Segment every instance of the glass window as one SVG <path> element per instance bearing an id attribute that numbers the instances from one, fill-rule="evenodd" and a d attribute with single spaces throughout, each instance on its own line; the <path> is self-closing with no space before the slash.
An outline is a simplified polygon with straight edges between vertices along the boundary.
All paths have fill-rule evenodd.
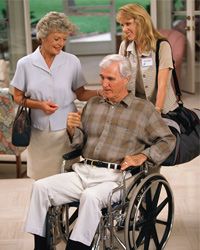
<path id="1" fill-rule="evenodd" d="M 7 14 L 6 5 L 5 1 L 0 1 L 0 59 L 8 59 L 8 36 L 7 32 L 8 26 L 8 21 Z"/>
<path id="2" fill-rule="evenodd" d="M 186 35 L 187 29 L 190 29 L 190 27 L 187 27 L 186 22 L 186 6 L 187 8 L 186 1 L 184 0 L 173 0 L 172 27 L 177 30 Z M 200 61 L 200 32 L 198 32 L 200 29 L 200 15 L 198 14 L 200 10 L 200 2 L 199 0 L 195 0 L 194 4 L 195 6 L 195 11 L 198 11 L 198 13 L 194 15 L 195 21 L 195 28 L 194 26 L 195 32 L 195 57 L 196 61 Z M 191 18 L 193 17 L 189 17 L 187 18 Z"/>

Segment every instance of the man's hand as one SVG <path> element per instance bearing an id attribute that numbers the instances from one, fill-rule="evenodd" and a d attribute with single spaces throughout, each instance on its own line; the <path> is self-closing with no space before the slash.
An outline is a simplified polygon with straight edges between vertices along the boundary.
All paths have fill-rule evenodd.
<path id="1" fill-rule="evenodd" d="M 147 156 L 141 153 L 140 154 L 134 155 L 129 155 L 125 156 L 124 160 L 121 164 L 121 170 L 124 170 L 131 166 L 139 166 L 143 164 L 147 159 Z"/>
<path id="2" fill-rule="evenodd" d="M 79 112 L 72 112 L 68 113 L 67 122 L 67 129 L 70 135 L 73 136 L 74 134 L 75 129 L 76 127 L 80 127 L 81 123 L 81 111 L 77 111 Z"/>

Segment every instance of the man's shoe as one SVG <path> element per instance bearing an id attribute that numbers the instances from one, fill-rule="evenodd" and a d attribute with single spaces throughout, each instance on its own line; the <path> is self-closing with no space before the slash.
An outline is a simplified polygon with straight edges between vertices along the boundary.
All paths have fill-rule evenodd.
<path id="1" fill-rule="evenodd" d="M 80 242 L 71 240 L 69 239 L 67 243 L 66 249 L 64 250 L 91 250 L 91 247 L 84 244 Z"/>
<path id="2" fill-rule="evenodd" d="M 38 235 L 34 235 L 34 243 L 35 247 L 34 245 L 34 250 L 47 250 L 47 241 L 45 237 L 42 237 Z"/>

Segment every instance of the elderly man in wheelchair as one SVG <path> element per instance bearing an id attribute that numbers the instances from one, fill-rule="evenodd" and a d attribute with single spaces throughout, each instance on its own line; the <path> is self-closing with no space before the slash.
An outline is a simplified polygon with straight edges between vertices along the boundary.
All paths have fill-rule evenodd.
<path id="1" fill-rule="evenodd" d="M 100 74 L 103 91 L 103 97 L 99 96 L 91 98 L 85 106 L 81 115 L 77 112 L 69 114 L 67 131 L 71 141 L 72 148 L 81 150 L 83 160 L 72 165 L 73 171 L 56 175 L 39 180 L 34 183 L 30 205 L 25 228 L 26 232 L 33 233 L 35 241 L 35 250 L 52 249 L 48 246 L 46 225 L 47 213 L 50 207 L 55 207 L 65 204 L 69 206 L 75 202 L 79 202 L 78 216 L 73 226 L 73 230 L 67 236 L 67 250 L 100 249 L 100 241 L 104 249 L 114 249 L 114 236 L 120 249 L 137 249 L 142 245 L 148 250 L 152 240 L 155 249 L 162 249 L 168 239 L 173 218 L 173 198 L 166 180 L 159 173 L 160 164 L 168 157 L 174 148 L 176 139 L 152 104 L 144 100 L 134 97 L 132 93 L 128 91 L 127 85 L 130 79 L 131 71 L 130 65 L 127 59 L 119 55 L 108 55 L 100 62 Z M 114 228 L 116 232 L 126 231 L 122 240 L 115 235 Z M 165 218 L 158 218 L 159 213 L 166 207 Z M 157 233 L 156 223 L 165 228 L 161 233 Z M 164 197 L 162 201 L 159 201 L 161 193 Z"/>

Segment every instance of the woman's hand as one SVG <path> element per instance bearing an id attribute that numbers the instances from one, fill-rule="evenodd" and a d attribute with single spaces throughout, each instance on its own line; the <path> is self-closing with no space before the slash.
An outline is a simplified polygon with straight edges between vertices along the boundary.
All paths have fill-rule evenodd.
<path id="1" fill-rule="evenodd" d="M 50 115 L 54 113 L 59 107 L 57 104 L 51 101 L 42 101 L 41 107 L 42 105 L 42 110 L 46 113 L 44 114 Z"/>
<path id="2" fill-rule="evenodd" d="M 147 159 L 147 156 L 141 153 L 140 154 L 134 155 L 129 155 L 125 156 L 125 157 L 122 163 L 121 164 L 121 170 L 124 170 L 131 166 L 139 166 L 143 164 Z"/>
<path id="3" fill-rule="evenodd" d="M 81 111 L 77 111 L 79 112 L 72 112 L 68 113 L 67 122 L 67 129 L 71 136 L 73 136 L 75 128 L 78 127 L 80 127 L 81 123 Z"/>
<path id="4" fill-rule="evenodd" d="M 49 100 L 45 101 L 35 100 L 28 98 L 26 100 L 26 105 L 28 108 L 35 109 L 41 109 L 45 114 L 50 115 L 54 113 L 59 107 L 58 104 L 55 103 Z M 16 88 L 14 88 L 13 93 L 14 100 L 17 104 L 21 104 L 24 98 L 26 98 L 24 92 Z"/>

